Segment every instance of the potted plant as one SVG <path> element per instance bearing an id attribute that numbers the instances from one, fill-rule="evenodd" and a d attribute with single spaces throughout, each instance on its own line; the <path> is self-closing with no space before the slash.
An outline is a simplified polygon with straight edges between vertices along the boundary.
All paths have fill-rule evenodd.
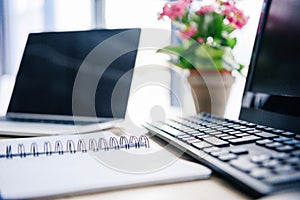
<path id="1" fill-rule="evenodd" d="M 164 6 L 162 11 L 159 15 L 159 19 L 168 18 L 177 29 L 176 33 L 178 33 L 181 43 L 177 45 L 170 45 L 158 50 L 158 52 L 167 54 L 171 56 L 169 62 L 178 67 L 189 70 L 188 80 L 191 86 L 193 92 L 193 96 L 196 104 L 197 112 L 208 112 L 222 116 L 224 115 L 225 108 L 231 87 L 234 81 L 232 74 L 233 70 L 241 73 L 243 66 L 236 61 L 232 52 L 237 42 L 237 38 L 232 33 L 238 29 L 242 29 L 248 21 L 248 17 L 236 6 L 236 0 L 216 0 L 210 1 L 210 4 L 205 4 L 204 1 L 182 0 L 167 2 Z"/>

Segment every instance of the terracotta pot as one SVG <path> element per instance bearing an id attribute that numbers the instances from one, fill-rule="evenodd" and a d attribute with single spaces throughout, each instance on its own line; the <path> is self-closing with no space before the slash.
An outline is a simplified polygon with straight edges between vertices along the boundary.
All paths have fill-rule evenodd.
<path id="1" fill-rule="evenodd" d="M 193 96 L 197 113 L 204 112 L 211 113 L 223 117 L 225 113 L 226 106 L 231 89 L 233 83 L 235 79 L 229 71 L 202 71 L 198 72 L 197 70 L 191 70 L 189 75 L 188 80 L 191 86 Z"/>

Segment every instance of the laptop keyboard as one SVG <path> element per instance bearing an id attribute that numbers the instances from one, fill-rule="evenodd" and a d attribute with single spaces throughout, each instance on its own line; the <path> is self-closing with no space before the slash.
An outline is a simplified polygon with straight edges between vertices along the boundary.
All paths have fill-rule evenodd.
<path id="1" fill-rule="evenodd" d="M 12 118 L 8 117 L 10 118 L 5 118 L 5 120 L 12 121 L 21 122 L 25 122 L 42 123 L 57 124 L 74 125 L 75 123 L 73 120 L 56 120 L 50 119 L 52 120 L 48 119 L 36 119 L 20 118 Z M 91 124 L 91 122 L 83 121 L 79 121 L 77 122 L 76 123 L 78 125 L 86 125 Z"/>
<path id="2" fill-rule="evenodd" d="M 267 194 L 283 189 L 295 186 L 300 188 L 300 134 L 292 132 L 281 130 L 244 121 L 236 121 L 222 118 L 205 113 L 199 115 L 175 120 L 169 120 L 145 125 L 149 132 L 173 144 L 184 152 L 200 161 L 231 180 L 250 194 L 254 196 L 259 196 Z"/>

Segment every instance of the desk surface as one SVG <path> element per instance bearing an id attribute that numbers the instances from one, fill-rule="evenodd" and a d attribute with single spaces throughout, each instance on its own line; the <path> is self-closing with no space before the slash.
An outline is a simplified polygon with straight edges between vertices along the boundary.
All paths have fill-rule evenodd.
<path id="1" fill-rule="evenodd" d="M 179 199 L 221 199 L 248 199 L 250 198 L 234 189 L 221 179 L 214 175 L 210 178 L 211 179 L 188 182 L 169 184 L 151 186 L 121 190 L 112 191 L 92 194 L 68 197 L 64 198 L 56 198 L 59 199 L 99 199 L 103 200 L 120 199 L 126 200 L 127 199 L 134 200 L 149 199 L 153 199 L 157 200 L 161 199 L 163 200 L 170 199 L 174 200 Z"/>

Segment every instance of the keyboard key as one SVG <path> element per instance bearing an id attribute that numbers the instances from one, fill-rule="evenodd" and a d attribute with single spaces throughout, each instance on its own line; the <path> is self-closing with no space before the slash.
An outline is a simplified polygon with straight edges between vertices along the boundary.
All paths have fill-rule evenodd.
<path id="1" fill-rule="evenodd" d="M 203 150 L 207 153 L 211 153 L 216 151 L 220 151 L 221 149 L 222 148 L 211 146 L 213 147 L 204 148 Z"/>
<path id="2" fill-rule="evenodd" d="M 291 138 L 283 137 L 279 137 L 274 139 L 273 140 L 277 142 L 282 142 L 291 140 Z"/>
<path id="3" fill-rule="evenodd" d="M 255 133 L 255 135 L 265 138 L 274 138 L 279 136 L 276 135 L 271 133 L 265 132 L 257 132 L 259 133 Z"/>
<path id="4" fill-rule="evenodd" d="M 249 161 L 245 159 L 241 159 L 243 158 L 235 160 L 230 161 L 230 165 L 237 169 L 242 171 L 245 172 L 249 172 L 253 169 L 258 167 L 258 165 Z"/>
<path id="5" fill-rule="evenodd" d="M 184 141 L 193 140 L 197 139 L 194 137 L 188 136 L 190 137 L 186 137 L 180 138 Z"/>
<path id="6" fill-rule="evenodd" d="M 237 137 L 232 136 L 224 136 L 220 138 L 224 140 L 234 139 Z"/>
<path id="7" fill-rule="evenodd" d="M 210 153 L 211 155 L 217 157 L 223 155 L 229 154 L 230 153 L 226 150 L 221 150 L 219 151 L 215 151 Z"/>
<path id="8" fill-rule="evenodd" d="M 231 132 L 235 132 L 235 131 L 229 128 L 228 128 L 224 130 L 222 130 L 222 132 L 232 134 Z"/>
<path id="9" fill-rule="evenodd" d="M 262 130 L 267 127 L 262 125 L 257 125 L 256 128 Z"/>
<path id="10" fill-rule="evenodd" d="M 209 143 L 215 146 L 220 147 L 229 146 L 229 143 L 228 142 L 215 137 L 207 137 L 202 139 Z"/>
<path id="11" fill-rule="evenodd" d="M 261 154 L 259 155 L 255 155 L 250 158 L 251 161 L 255 163 L 261 163 L 270 159 L 270 156 L 265 154 Z"/>
<path id="12" fill-rule="evenodd" d="M 189 130 L 191 131 L 186 131 L 186 133 L 191 134 L 196 134 L 200 132 L 195 130 Z"/>
<path id="13" fill-rule="evenodd" d="M 223 128 L 218 128 L 218 131 L 226 132 L 227 131 L 231 131 L 231 129 L 229 129 L 226 127 L 221 127 Z"/>
<path id="14" fill-rule="evenodd" d="M 269 178 L 265 179 L 265 182 L 270 183 L 268 184 L 276 185 L 298 181 L 300 180 L 300 172 L 292 172 L 294 173 L 286 174 L 281 174 L 270 176 Z"/>
<path id="15" fill-rule="evenodd" d="M 276 150 L 282 152 L 289 152 L 294 150 L 295 148 L 291 146 L 286 145 L 286 146 L 277 147 Z"/>
<path id="16" fill-rule="evenodd" d="M 180 134 L 182 135 L 178 135 L 177 138 L 181 139 L 186 138 L 190 138 L 190 135 L 186 134 Z"/>
<path id="17" fill-rule="evenodd" d="M 202 141 L 200 142 L 192 143 L 192 147 L 193 146 L 199 149 L 208 148 L 206 147 L 211 147 L 212 145 L 206 142 Z"/>
<path id="18" fill-rule="evenodd" d="M 275 159 L 271 160 L 268 160 L 263 162 L 262 165 L 263 167 L 270 168 L 275 168 L 275 167 L 280 165 L 280 162 L 277 160 L 273 160 Z"/>
<path id="19" fill-rule="evenodd" d="M 262 131 L 258 130 L 249 130 L 251 131 L 248 131 L 246 132 L 250 134 L 254 134 Z"/>
<path id="20" fill-rule="evenodd" d="M 225 137 L 230 135 L 223 133 L 222 134 L 218 134 L 214 136 L 216 137 Z"/>
<path id="21" fill-rule="evenodd" d="M 289 154 L 285 153 L 275 153 L 270 156 L 274 159 L 283 160 L 284 160 L 290 157 Z"/>
<path id="22" fill-rule="evenodd" d="M 271 131 L 274 133 L 279 134 L 280 134 L 284 132 L 284 130 L 276 129 L 275 129 Z"/>
<path id="23" fill-rule="evenodd" d="M 208 137 L 210 137 L 210 135 L 203 134 L 205 135 L 199 135 L 195 137 L 201 139 Z"/>
<path id="24" fill-rule="evenodd" d="M 244 148 L 233 148 L 235 149 L 231 149 L 230 152 L 238 155 L 244 154 L 248 154 L 248 150 Z"/>
<path id="25" fill-rule="evenodd" d="M 289 174 L 293 172 L 294 172 L 294 168 L 290 165 L 286 164 L 288 165 L 284 165 L 278 166 L 274 168 L 274 172 L 278 174 Z"/>
<path id="26" fill-rule="evenodd" d="M 298 140 L 293 139 L 291 140 L 282 142 L 285 144 L 289 145 L 293 145 L 300 144 L 300 141 Z"/>
<path id="27" fill-rule="evenodd" d="M 225 162 L 232 160 L 237 158 L 237 155 L 229 153 L 229 154 L 222 155 L 217 158 Z"/>
<path id="28" fill-rule="evenodd" d="M 246 126 L 253 128 L 255 128 L 257 125 L 253 123 L 246 123 Z"/>
<path id="29" fill-rule="evenodd" d="M 241 130 L 241 131 L 245 132 L 255 130 L 252 128 L 244 128 L 239 130 Z"/>
<path id="30" fill-rule="evenodd" d="M 250 173 L 250 177 L 251 176 L 257 179 L 265 179 L 273 175 L 269 169 L 263 168 L 254 168 L 256 169 L 252 169 Z"/>
<path id="31" fill-rule="evenodd" d="M 274 130 L 274 128 L 270 127 L 265 127 L 264 129 L 265 131 L 269 131 L 269 132 Z"/>
<path id="32" fill-rule="evenodd" d="M 218 131 L 213 131 L 208 134 L 213 135 L 218 135 L 223 133 L 219 131 Z"/>
<path id="33" fill-rule="evenodd" d="M 202 141 L 198 139 L 194 139 L 192 140 L 187 140 L 186 143 L 190 144 L 200 142 Z"/>
<path id="34" fill-rule="evenodd" d="M 296 165 L 300 163 L 300 158 L 298 157 L 294 157 L 290 158 L 286 160 L 284 161 L 289 164 Z"/>
<path id="35" fill-rule="evenodd" d="M 291 132 L 284 132 L 280 134 L 287 137 L 292 137 L 296 135 L 295 133 Z"/>
<path id="36" fill-rule="evenodd" d="M 240 137 L 250 136 L 248 135 L 250 134 L 244 133 L 238 133 L 240 134 L 235 134 L 235 136 Z"/>
<path id="37" fill-rule="evenodd" d="M 245 126 L 233 126 L 232 128 L 236 130 L 240 130 L 246 128 Z"/>
<path id="38" fill-rule="evenodd" d="M 241 134 L 243 132 L 239 131 L 229 131 L 231 132 L 227 132 L 232 135 Z"/>
<path id="39" fill-rule="evenodd" d="M 297 151 L 294 151 L 291 153 L 292 155 L 300 157 L 300 150 L 295 150 Z"/>
<path id="40" fill-rule="evenodd" d="M 283 146 L 283 144 L 278 142 L 273 142 L 275 143 L 266 144 L 265 146 L 269 148 L 276 148 L 282 146 Z"/>
<path id="41" fill-rule="evenodd" d="M 251 143 L 259 139 L 260 139 L 260 137 L 252 135 L 250 136 L 243 137 L 241 138 L 233 139 L 229 140 L 230 143 L 235 144 L 242 144 Z"/>
<path id="42" fill-rule="evenodd" d="M 214 130 L 210 129 L 205 131 L 203 131 L 207 134 L 217 134 L 221 133 L 221 132 Z"/>
<path id="43" fill-rule="evenodd" d="M 206 134 L 204 133 L 199 133 L 199 132 L 195 134 L 191 134 L 194 136 L 202 136 Z"/>
<path id="44" fill-rule="evenodd" d="M 269 139 L 262 139 L 264 140 L 260 140 L 256 141 L 256 144 L 261 145 L 270 144 L 268 143 L 273 143 L 273 141 Z"/>

